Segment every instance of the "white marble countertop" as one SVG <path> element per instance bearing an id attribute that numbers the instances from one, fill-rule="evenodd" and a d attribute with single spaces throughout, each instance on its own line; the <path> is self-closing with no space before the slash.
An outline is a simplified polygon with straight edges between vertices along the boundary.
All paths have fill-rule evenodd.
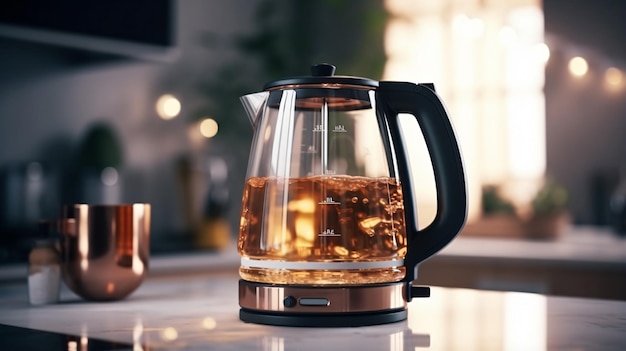
<path id="1" fill-rule="evenodd" d="M 4 267 L 0 272 L 0 277 L 13 279 L 0 279 L 0 324 L 29 328 L 78 336 L 87 342 L 93 338 L 135 344 L 134 350 L 286 350 L 321 350 L 332 349 L 405 351 L 426 349 L 439 350 L 626 350 L 626 301 L 616 301 L 552 297 L 536 294 L 433 288 L 431 298 L 413 300 L 409 305 L 409 319 L 405 322 L 372 327 L 327 329 L 271 327 L 243 323 L 238 318 L 237 289 L 237 269 L 240 258 L 232 247 L 220 253 L 198 253 L 154 257 L 150 263 L 150 276 L 135 293 L 125 300 L 109 303 L 95 303 L 83 301 L 64 287 L 60 304 L 35 307 L 28 305 L 25 266 Z M 576 228 L 557 241 L 547 242 L 459 237 L 435 257 L 443 259 L 467 258 L 481 260 L 523 260 L 533 264 L 558 264 L 624 268 L 626 264 L 626 240 L 594 229 Z M 0 350 L 3 344 L 0 334 Z"/>
<path id="2" fill-rule="evenodd" d="M 466 290 L 462 289 L 433 288 L 431 298 L 415 299 L 409 303 L 408 321 L 379 326 L 352 328 L 297 328 L 265 326 L 243 323 L 238 319 L 237 276 L 235 271 L 227 269 L 213 274 L 166 275 L 150 276 L 134 294 L 122 301 L 103 303 L 84 302 L 64 287 L 60 303 L 37 307 L 28 305 L 26 283 L 0 284 L 0 324 L 30 328 L 78 336 L 81 344 L 68 345 L 68 349 L 79 349 L 92 338 L 133 344 L 133 350 L 261 350 L 276 351 L 299 350 L 382 350 L 402 351 L 427 349 L 436 350 L 626 350 L 626 302 L 618 301 L 550 297 L 536 294 Z"/>

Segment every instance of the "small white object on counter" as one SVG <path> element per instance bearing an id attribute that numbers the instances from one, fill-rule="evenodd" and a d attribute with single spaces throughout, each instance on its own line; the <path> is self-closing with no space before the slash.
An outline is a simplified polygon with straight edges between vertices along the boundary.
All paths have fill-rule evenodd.
<path id="1" fill-rule="evenodd" d="M 29 255 L 28 284 L 29 300 L 32 305 L 41 305 L 55 303 L 59 301 L 61 274 L 59 253 L 53 240 L 38 240 Z"/>
<path id="2" fill-rule="evenodd" d="M 28 280 L 29 294 L 29 300 L 32 305 L 39 305 L 55 303 L 59 301 L 60 285 L 61 276 L 59 265 L 50 265 L 46 266 L 40 267 L 38 272 L 29 274 Z"/>

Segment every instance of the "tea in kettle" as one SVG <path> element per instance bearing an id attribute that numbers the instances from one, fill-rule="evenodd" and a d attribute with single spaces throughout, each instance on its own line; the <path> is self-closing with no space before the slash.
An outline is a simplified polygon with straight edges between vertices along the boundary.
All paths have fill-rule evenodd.
<path id="1" fill-rule="evenodd" d="M 388 323 L 407 319 L 406 305 L 410 298 L 423 295 L 424 290 L 411 286 L 417 275 L 417 265 L 447 245 L 465 224 L 467 203 L 463 166 L 455 135 L 443 104 L 434 91 L 434 85 L 371 80 L 366 78 L 334 75 L 335 67 L 327 64 L 312 66 L 312 75 L 278 80 L 265 84 L 264 91 L 240 97 L 254 130 L 243 197 L 238 246 L 241 259 L 239 291 L 240 317 L 243 321 L 288 326 L 352 326 Z M 437 192 L 437 213 L 432 223 L 420 231 L 417 226 L 411 174 L 404 138 L 410 138 L 399 124 L 398 114 L 413 114 L 421 128 L 431 157 Z"/>

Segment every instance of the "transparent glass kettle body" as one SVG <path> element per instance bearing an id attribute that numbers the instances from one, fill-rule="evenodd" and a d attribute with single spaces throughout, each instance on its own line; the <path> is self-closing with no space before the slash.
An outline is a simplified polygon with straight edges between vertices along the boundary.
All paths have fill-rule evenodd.
<path id="1" fill-rule="evenodd" d="M 362 284 L 401 281 L 404 277 L 403 259 L 406 252 L 406 238 L 404 208 L 401 187 L 397 178 L 396 158 L 392 147 L 388 129 L 382 117 L 377 115 L 374 90 L 362 88 L 331 89 L 312 86 L 290 90 L 275 90 L 268 93 L 256 116 L 251 116 L 255 129 L 243 197 L 238 249 L 242 257 L 240 275 L 244 280 L 281 284 Z"/>

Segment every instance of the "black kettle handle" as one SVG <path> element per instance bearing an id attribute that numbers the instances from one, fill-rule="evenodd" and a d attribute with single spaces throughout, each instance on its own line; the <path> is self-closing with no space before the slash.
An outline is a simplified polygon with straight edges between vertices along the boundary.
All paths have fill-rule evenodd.
<path id="1" fill-rule="evenodd" d="M 402 187 L 406 219 L 407 241 L 408 250 L 405 258 L 406 276 L 405 280 L 409 285 L 417 276 L 417 265 L 447 245 L 458 233 L 465 223 L 467 212 L 467 202 L 465 178 L 461 156 L 453 129 L 443 104 L 434 91 L 433 84 L 417 84 L 405 82 L 379 82 L 377 91 L 379 107 L 381 103 L 394 141 L 393 146 L 399 160 L 398 171 Z M 402 138 L 398 117 L 401 112 L 415 116 L 424 136 L 431 158 L 435 179 L 437 195 L 437 211 L 433 222 L 422 230 L 417 230 L 416 207 L 414 201 L 407 152 L 403 143 L 399 142 Z"/>

